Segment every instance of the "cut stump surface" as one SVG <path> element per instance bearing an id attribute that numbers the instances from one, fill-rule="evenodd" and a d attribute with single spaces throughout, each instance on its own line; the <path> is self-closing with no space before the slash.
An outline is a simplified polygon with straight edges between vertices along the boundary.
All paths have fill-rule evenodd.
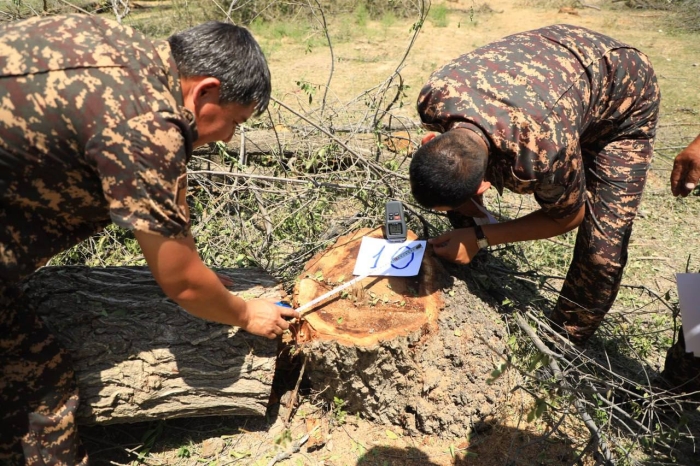
<path id="1" fill-rule="evenodd" d="M 412 277 L 368 277 L 337 295 L 319 304 L 305 314 L 306 325 L 302 328 L 301 337 L 305 341 L 329 339 L 347 344 L 367 346 L 402 335 L 406 335 L 427 326 L 434 326 L 439 310 L 444 304 L 437 286 L 439 266 L 432 255 L 428 253 L 424 256 L 419 275 Z M 353 272 L 363 236 L 383 238 L 381 229 L 362 229 L 351 235 L 341 237 L 334 246 L 309 261 L 295 291 L 295 307 L 302 305 L 353 278 Z M 418 237 L 410 231 L 407 239 L 414 240 Z"/>

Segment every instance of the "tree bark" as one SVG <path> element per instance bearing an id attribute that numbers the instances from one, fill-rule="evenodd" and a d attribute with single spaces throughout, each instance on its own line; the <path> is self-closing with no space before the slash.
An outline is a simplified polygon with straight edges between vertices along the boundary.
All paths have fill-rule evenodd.
<path id="1" fill-rule="evenodd" d="M 145 267 L 45 267 L 30 277 L 25 286 L 23 302 L 38 312 L 72 356 L 81 396 L 81 404 L 78 415 L 81 424 L 136 422 L 157 419 L 214 415 L 265 415 L 275 370 L 277 341 L 254 336 L 239 329 L 202 320 L 190 315 L 166 297 Z M 218 271 L 234 280 L 232 291 L 246 299 L 264 297 L 280 299 L 280 288 L 276 281 L 260 269 L 225 269 Z"/>

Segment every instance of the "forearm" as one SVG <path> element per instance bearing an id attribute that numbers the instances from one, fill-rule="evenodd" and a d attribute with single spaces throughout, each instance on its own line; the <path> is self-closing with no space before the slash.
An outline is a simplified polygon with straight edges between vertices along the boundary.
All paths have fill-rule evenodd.
<path id="1" fill-rule="evenodd" d="M 168 296 L 188 312 L 198 317 L 211 321 L 234 326 L 243 327 L 247 326 L 246 315 L 246 304 L 243 299 L 230 293 L 221 283 L 216 274 L 202 263 L 201 270 L 194 270 L 184 274 L 177 283 L 166 283 L 163 287 L 167 292 Z"/>
<path id="2" fill-rule="evenodd" d="M 301 317 L 298 312 L 290 308 L 282 308 L 263 298 L 246 301 L 228 292 L 217 275 L 202 262 L 192 237 L 168 238 L 146 232 L 134 231 L 153 276 L 164 292 L 169 297 L 190 313 L 200 318 L 224 324 L 240 327 L 253 334 L 274 339 L 288 329 L 290 324 L 286 319 L 293 319 Z"/>
<path id="3" fill-rule="evenodd" d="M 166 295 L 192 314 L 201 318 L 225 324 L 244 327 L 247 323 L 246 302 L 242 299 L 231 294 L 221 283 L 217 276 L 201 261 L 192 238 L 170 239 L 151 234 L 136 231 L 135 235 L 144 253 L 145 258 L 154 277 Z"/>
<path id="4" fill-rule="evenodd" d="M 553 219 L 540 210 L 531 213 L 523 217 L 500 223 L 483 225 L 482 229 L 490 244 L 493 245 L 549 238 L 563 234 L 578 227 L 582 220 L 585 213 L 585 206 L 582 206 L 577 212 L 563 219 Z"/>

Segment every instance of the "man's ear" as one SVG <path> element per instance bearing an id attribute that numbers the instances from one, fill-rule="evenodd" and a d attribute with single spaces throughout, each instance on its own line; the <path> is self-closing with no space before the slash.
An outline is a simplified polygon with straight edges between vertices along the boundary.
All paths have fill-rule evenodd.
<path id="1" fill-rule="evenodd" d="M 476 195 L 480 195 L 487 191 L 491 186 L 492 186 L 490 182 L 483 180 L 482 181 L 477 190 Z"/>
<path id="2" fill-rule="evenodd" d="M 192 90 L 192 97 L 196 106 L 200 106 L 205 103 L 219 104 L 219 99 L 221 87 L 221 83 L 217 78 L 211 77 L 203 77 L 195 84 Z"/>
<path id="3" fill-rule="evenodd" d="M 218 104 L 219 102 L 221 83 L 217 78 L 204 76 L 180 78 L 184 103 L 186 107 L 196 115 L 204 104 L 209 103 Z"/>
<path id="4" fill-rule="evenodd" d="M 436 137 L 438 135 L 435 133 L 427 133 L 423 138 L 421 142 L 421 145 L 424 145 Z"/>

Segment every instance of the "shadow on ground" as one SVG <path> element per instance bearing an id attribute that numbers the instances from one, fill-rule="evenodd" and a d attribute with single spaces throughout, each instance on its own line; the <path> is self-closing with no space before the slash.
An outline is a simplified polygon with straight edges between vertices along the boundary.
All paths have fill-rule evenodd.
<path id="1" fill-rule="evenodd" d="M 82 442 L 87 450 L 91 465 L 137 464 L 151 453 L 156 454 L 174 450 L 169 460 L 165 462 L 149 463 L 146 458 L 145 464 L 173 464 L 190 457 L 194 463 L 194 458 L 201 456 L 201 451 L 194 452 L 207 440 L 214 438 L 232 438 L 247 434 L 263 436 L 270 427 L 265 417 L 230 416 L 222 417 L 214 417 L 186 418 L 136 423 L 99 426 L 81 426 L 79 430 Z"/>

